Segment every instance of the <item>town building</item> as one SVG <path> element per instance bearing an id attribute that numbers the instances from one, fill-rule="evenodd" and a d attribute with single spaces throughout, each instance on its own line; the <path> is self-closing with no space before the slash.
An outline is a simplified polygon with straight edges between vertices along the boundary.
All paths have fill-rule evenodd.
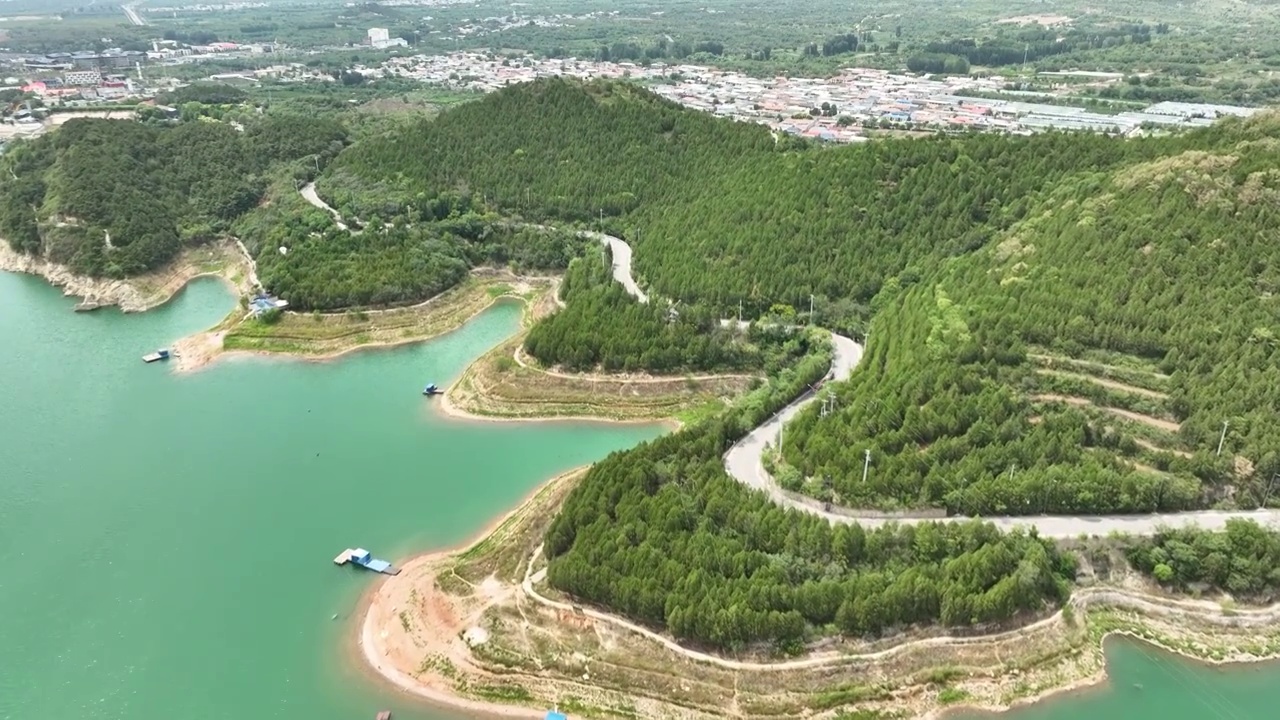
<path id="1" fill-rule="evenodd" d="M 393 38 L 389 37 L 389 31 L 385 28 L 370 28 L 367 33 L 367 42 L 372 48 L 383 49 L 390 47 L 405 47 L 408 43 L 402 38 L 397 37 Z"/>
<path id="2" fill-rule="evenodd" d="M 95 69 L 91 70 L 78 70 L 66 72 L 63 77 L 63 82 L 69 86 L 98 86 L 102 81 L 102 76 L 100 70 Z"/>
<path id="3" fill-rule="evenodd" d="M 1072 105 L 1069 94 L 1009 92 L 1004 77 L 935 77 L 898 74 L 876 69 L 848 68 L 828 78 L 752 78 L 738 72 L 702 66 L 654 62 L 644 65 L 570 58 L 544 59 L 459 51 L 447 55 L 392 58 L 377 68 L 359 69 L 364 74 L 394 75 L 472 91 L 491 92 L 511 84 L 551 76 L 586 78 L 625 78 L 643 85 L 656 94 L 684 106 L 741 121 L 762 123 L 775 132 L 839 142 L 861 142 L 867 138 L 863 128 L 898 128 L 950 132 L 973 130 L 1020 133 L 1048 130 L 1072 130 L 1124 135 L 1139 134 L 1147 126 L 1202 127 L 1225 115 L 1247 116 L 1256 110 L 1250 108 L 1184 103 L 1159 103 L 1144 110 L 1107 114 Z M 1057 101 L 1031 103 L 1031 98 Z"/>

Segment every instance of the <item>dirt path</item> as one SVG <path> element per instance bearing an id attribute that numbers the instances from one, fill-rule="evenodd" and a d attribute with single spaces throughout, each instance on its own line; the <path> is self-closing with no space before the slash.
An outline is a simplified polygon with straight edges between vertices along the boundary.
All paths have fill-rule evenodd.
<path id="1" fill-rule="evenodd" d="M 749 379 L 761 377 L 757 375 L 741 373 L 720 373 L 672 376 L 656 376 L 645 373 L 615 373 L 611 374 L 591 373 L 567 373 L 540 368 L 532 365 L 524 352 L 522 343 L 514 349 L 513 359 L 519 367 L 557 378 L 590 382 L 627 383 L 670 383 L 673 379 L 682 380 L 689 380 L 698 382 L 730 378 Z"/>
<path id="2" fill-rule="evenodd" d="M 1029 353 L 1027 358 L 1052 365 L 1060 364 L 1065 365 L 1087 366 L 1104 370 L 1110 370 L 1117 369 L 1117 367 L 1098 362 L 1073 358 L 1057 357 L 1045 354 Z M 1133 368 L 1129 368 L 1136 372 L 1144 373 L 1163 381 L 1169 380 L 1171 376 L 1157 371 Z"/>
<path id="3" fill-rule="evenodd" d="M 1175 422 L 1158 418 L 1124 409 L 1097 405 L 1088 399 L 1051 393 L 1032 395 L 1031 400 L 1039 402 L 1061 402 L 1078 407 L 1092 407 L 1120 417 L 1142 423 L 1158 429 L 1174 433 L 1179 432 L 1180 424 Z"/>
<path id="4" fill-rule="evenodd" d="M 243 243 L 238 237 L 234 242 L 237 248 L 243 257 L 247 276 L 246 279 L 250 289 L 262 290 L 262 286 L 257 273 L 257 267 L 256 262 Z"/>
<path id="5" fill-rule="evenodd" d="M 1181 457 L 1188 458 L 1193 457 L 1193 453 L 1183 450 L 1166 448 L 1160 447 L 1149 441 L 1139 438 L 1134 438 L 1134 443 L 1141 447 L 1154 452 L 1167 452 Z"/>
<path id="6" fill-rule="evenodd" d="M 1127 384 L 1113 380 L 1077 373 L 1045 368 L 1036 369 L 1037 374 L 1055 376 L 1083 381 L 1116 390 L 1155 399 L 1164 400 L 1168 399 L 1167 393 L 1155 391 Z"/>

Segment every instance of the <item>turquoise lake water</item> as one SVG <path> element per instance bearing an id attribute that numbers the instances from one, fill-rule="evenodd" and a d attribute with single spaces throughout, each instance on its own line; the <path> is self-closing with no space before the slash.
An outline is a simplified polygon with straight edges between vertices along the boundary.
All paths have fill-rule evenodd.
<path id="1" fill-rule="evenodd" d="M 198 280 L 165 308 L 141 315 L 71 313 L 73 302 L 38 279 L 0 273 L 0 720 L 224 720 L 229 719 L 352 720 L 389 707 L 398 720 L 463 720 L 459 713 L 431 708 L 380 684 L 352 660 L 355 604 L 374 578 L 331 565 L 337 551 L 358 544 L 392 560 L 466 541 L 550 476 L 659 434 L 658 426 L 474 423 L 441 419 L 418 391 L 425 382 L 448 382 L 478 355 L 516 330 L 518 307 L 497 306 L 452 335 L 413 347 L 353 354 L 333 363 L 310 363 L 252 358 L 226 360 L 189 376 L 174 376 L 164 364 L 144 365 L 139 356 L 222 319 L 234 301 L 216 280 Z M 1108 644 L 1110 684 L 1000 716 L 1011 720 L 1280 719 L 1280 668 L 1273 664 L 1223 669 L 1202 667 L 1129 641 Z"/>
<path id="2" fill-rule="evenodd" d="M 71 313 L 72 301 L 37 279 L 0 273 L 0 623 L 0 718 L 75 720 L 281 718 L 316 720 L 370 718 L 376 708 L 393 707 L 399 717 L 440 720 L 454 716 L 400 700 L 353 668 L 342 646 L 355 625 L 349 616 L 374 577 L 331 564 L 340 549 L 360 545 L 393 560 L 466 541 L 549 477 L 661 433 L 658 426 L 553 423 L 531 424 L 457 422 L 437 416 L 419 390 L 424 383 L 450 381 L 475 357 L 516 330 L 520 311 L 513 305 L 497 306 L 454 334 L 418 346 L 353 354 L 329 364 L 236 357 L 186 376 L 175 376 L 165 364 L 144 365 L 139 356 L 220 320 L 234 302 L 217 280 L 196 281 L 169 306 L 143 315 Z"/>

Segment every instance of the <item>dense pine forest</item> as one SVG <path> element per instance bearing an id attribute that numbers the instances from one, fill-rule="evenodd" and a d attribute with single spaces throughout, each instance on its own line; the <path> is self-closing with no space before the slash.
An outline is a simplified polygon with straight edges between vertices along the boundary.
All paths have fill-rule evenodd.
<path id="1" fill-rule="evenodd" d="M 841 503 L 944 506 L 956 513 L 1030 512 L 1141 512 L 1210 506 L 1251 507 L 1267 501 L 1280 463 L 1280 423 L 1273 414 L 1280 395 L 1270 376 L 1278 363 L 1276 285 L 1279 159 L 1276 118 L 1266 117 L 1233 124 L 1188 139 L 1204 149 L 1184 150 L 1108 172 L 1085 172 L 1055 185 L 1035 211 L 969 255 L 940 263 L 933 272 L 882 295 L 868 364 L 851 383 L 837 390 L 839 410 L 821 419 L 811 412 L 795 423 L 786 457 L 806 475 L 829 476 Z M 865 449 L 872 450 L 876 470 L 865 485 L 856 469 Z"/>
<path id="2" fill-rule="evenodd" d="M 272 165 L 308 155 L 336 154 L 346 140 L 343 129 L 332 122 L 295 116 L 269 116 L 240 131 L 228 123 L 199 122 L 153 125 L 121 120 L 73 119 L 56 131 L 17 146 L 4 156 L 5 170 L 0 178 L 0 232 L 19 252 L 40 253 L 79 272 L 96 276 L 121 277 L 153 269 L 170 260 L 184 245 L 204 242 L 227 232 L 232 222 L 257 204 L 267 185 L 265 177 Z"/>
<path id="3" fill-rule="evenodd" d="M 341 229 L 328 214 L 303 202 L 297 188 L 344 148 L 351 138 L 337 117 L 279 113 L 261 116 L 236 106 L 204 106 L 180 120 L 152 122 L 77 119 L 6 154 L 0 182 L 0 233 L 19 252 L 39 254 L 89 276 L 126 277 L 162 266 L 184 247 L 224 236 L 239 237 L 257 260 L 264 285 L 300 310 L 394 305 L 422 301 L 457 284 L 477 264 L 500 265 L 520 271 L 561 271 L 589 242 L 574 233 L 508 223 L 466 192 L 418 193 L 413 206 L 386 223 L 375 214 L 352 218 L 353 232 Z M 196 85 L 187 93 L 206 101 L 244 101 L 243 92 Z"/>
<path id="4" fill-rule="evenodd" d="M 489 206 L 519 212 L 529 218 L 586 221 L 614 218 L 643 204 L 664 205 L 676 200 L 687 181 L 710 178 L 744 153 L 768 151 L 775 146 L 766 128 L 718 121 L 709 115 L 688 111 L 626 82 L 584 84 L 569 79 L 551 78 L 510 88 L 352 147 L 333 162 L 317 185 L 323 198 L 346 214 L 394 216 L 418 207 L 434 192 L 470 193 Z"/>
<path id="5" fill-rule="evenodd" d="M 722 312 L 737 311 L 739 301 L 753 317 L 777 303 L 807 306 L 811 293 L 829 301 L 870 301 L 886 276 L 931 265 L 931 259 L 970 252 L 1024 216 L 1037 194 L 1070 173 L 1103 169 L 1176 151 L 1187 139 L 1136 144 L 1096 135 L 1048 134 L 1025 138 L 985 135 L 925 140 L 893 140 L 831 149 L 784 136 L 773 138 L 764 127 L 728 121 L 679 107 L 627 84 L 550 78 L 505 89 L 421 123 L 355 145 L 339 157 L 319 180 L 320 194 L 346 214 L 391 216 L 412 210 L 435 193 L 466 192 L 489 206 L 531 218 L 604 224 L 636 245 L 639 275 L 660 295 L 689 303 L 715 303 Z"/>
<path id="6" fill-rule="evenodd" d="M 1269 603 L 1280 597 L 1280 532 L 1262 527 L 1251 521 L 1230 520 L 1224 531 L 1215 532 L 1192 528 L 1166 530 L 1153 537 L 1139 540 L 1128 551 L 1128 560 L 1135 568 L 1150 575 L 1161 584 L 1184 590 L 1197 584 L 1213 591 L 1229 592 L 1233 597 L 1252 602 Z"/>
<path id="7" fill-rule="evenodd" d="M 717 418 L 597 462 L 570 496 L 546 535 L 550 583 L 574 595 L 667 629 L 678 638 L 725 650 L 768 642 L 783 652 L 799 652 L 810 639 L 836 633 L 873 636 L 915 625 L 969 626 L 1002 622 L 1065 600 L 1074 571 L 1072 560 L 1035 535 L 1005 534 L 981 522 L 892 527 L 868 531 L 856 525 L 833 527 L 824 520 L 776 505 L 759 493 L 749 491 L 725 473 L 720 455 L 737 439 L 825 373 L 830 358 L 820 334 L 814 333 L 809 355 Z"/>

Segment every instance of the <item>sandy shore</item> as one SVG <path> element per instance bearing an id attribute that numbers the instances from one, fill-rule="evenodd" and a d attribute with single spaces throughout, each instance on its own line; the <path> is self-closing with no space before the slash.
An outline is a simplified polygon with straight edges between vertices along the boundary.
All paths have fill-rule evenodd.
<path id="1" fill-rule="evenodd" d="M 179 351 L 177 362 L 173 364 L 174 372 L 182 374 L 198 371 L 220 359 L 249 358 L 273 358 L 283 360 L 321 363 L 334 361 L 351 354 L 366 351 L 387 350 L 434 340 L 461 329 L 461 325 L 435 334 L 393 341 L 365 343 L 322 354 L 309 354 L 256 350 L 224 349 L 222 345 L 226 331 L 207 331 L 188 336 L 176 342 L 173 347 Z M 463 321 L 463 326 L 476 316 Z M 484 313 L 488 306 L 475 314 Z"/>
<path id="2" fill-rule="evenodd" d="M 378 629 L 389 623 L 399 607 L 407 605 L 411 600 L 408 589 L 390 578 L 375 590 L 375 595 L 369 603 L 361 624 L 358 645 L 365 663 L 385 681 L 406 693 L 422 699 L 432 704 L 495 717 L 542 720 L 546 712 L 510 705 L 484 702 L 460 696 L 447 686 L 424 682 L 403 672 L 389 658 L 394 647 L 387 642 L 387 632 Z M 454 554 L 448 551 L 417 557 L 402 568 L 402 575 L 419 572 L 422 568 L 448 559 Z"/>
<path id="3" fill-rule="evenodd" d="M 541 416 L 519 417 L 480 415 L 468 412 L 456 406 L 449 398 L 453 384 L 445 392 L 437 396 L 437 412 L 442 416 L 461 421 L 489 423 L 552 423 L 557 422 L 580 423 L 603 423 L 629 425 L 661 425 L 673 431 L 679 430 L 682 426 L 681 422 L 674 418 L 625 418 L 621 419 L 602 416 Z"/>
<path id="4" fill-rule="evenodd" d="M 360 618 L 357 637 L 359 656 L 380 680 L 407 694 L 433 705 L 457 709 L 473 714 L 497 718 L 526 718 L 542 720 L 545 711 L 505 704 L 481 701 L 460 696 L 451 685 L 432 674 L 425 680 L 408 674 L 401 668 L 416 664 L 412 656 L 436 653 L 453 660 L 457 653 L 450 640 L 456 638 L 475 618 L 457 618 L 447 608 L 434 603 L 429 589 L 424 590 L 428 597 L 420 600 L 417 590 L 422 582 L 429 584 L 438 568 L 490 538 L 503 524 L 517 515 L 553 484 L 564 481 L 587 468 L 581 467 L 557 475 L 536 487 L 514 508 L 498 517 L 468 542 L 450 549 L 438 550 L 417 555 L 400 565 L 401 574 L 384 578 L 364 595 L 359 604 Z M 435 631 L 428 647 L 416 646 L 403 632 L 393 635 L 385 628 L 395 628 L 397 613 L 415 602 L 432 605 L 445 621 Z M 516 592 L 514 587 L 497 585 L 492 588 L 495 597 Z"/>

